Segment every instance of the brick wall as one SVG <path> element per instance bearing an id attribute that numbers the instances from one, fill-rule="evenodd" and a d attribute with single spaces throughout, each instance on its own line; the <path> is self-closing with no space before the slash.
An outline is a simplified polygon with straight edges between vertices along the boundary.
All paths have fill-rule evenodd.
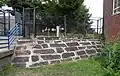
<path id="1" fill-rule="evenodd" d="M 112 41 L 116 39 L 117 38 L 120 31 L 120 14 L 117 14 L 113 15 L 113 0 L 104 0 L 104 8 L 103 6 L 104 12 L 103 11 L 104 15 L 104 29 L 105 35 L 107 39 L 107 40 Z"/>

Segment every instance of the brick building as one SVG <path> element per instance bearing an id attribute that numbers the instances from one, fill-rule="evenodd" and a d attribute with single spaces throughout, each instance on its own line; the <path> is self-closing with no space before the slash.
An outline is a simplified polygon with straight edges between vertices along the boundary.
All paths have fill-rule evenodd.
<path id="1" fill-rule="evenodd" d="M 103 6 L 104 13 L 103 11 L 104 15 L 103 13 L 104 17 L 104 32 L 107 40 L 112 41 L 110 40 L 115 40 L 120 34 L 120 0 L 104 0 L 104 8 Z"/>

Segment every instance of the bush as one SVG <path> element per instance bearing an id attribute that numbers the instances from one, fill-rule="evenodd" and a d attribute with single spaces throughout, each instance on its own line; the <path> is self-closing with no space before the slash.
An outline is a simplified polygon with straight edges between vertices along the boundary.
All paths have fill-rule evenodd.
<path id="1" fill-rule="evenodd" d="M 104 49 L 103 47 L 104 53 L 102 53 L 101 57 L 96 58 L 96 60 L 100 62 L 101 66 L 103 67 L 106 72 L 105 76 L 120 76 L 120 43 L 118 42 L 114 42 L 116 43 L 111 43 L 105 44 Z"/>

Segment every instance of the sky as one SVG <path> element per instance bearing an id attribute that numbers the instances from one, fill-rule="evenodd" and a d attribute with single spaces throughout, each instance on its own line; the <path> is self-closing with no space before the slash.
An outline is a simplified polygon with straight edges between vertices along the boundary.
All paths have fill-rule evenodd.
<path id="1" fill-rule="evenodd" d="M 95 17 L 98 17 L 103 18 L 103 0 L 85 0 L 84 4 L 88 7 L 86 8 L 89 8 L 89 13 L 92 14 L 91 19 L 100 19 Z M 97 28 L 97 22 L 98 21 L 94 20 L 92 25 L 91 28 Z M 99 28 L 102 28 L 102 23 L 103 22 L 99 23 Z M 99 29 L 98 31 L 101 33 L 103 31 Z M 95 31 L 97 31 L 96 29 Z"/>
<path id="2" fill-rule="evenodd" d="M 89 8 L 89 11 L 92 15 L 92 17 L 103 17 L 103 0 L 85 0 L 84 4 L 88 7 L 86 8 Z"/>

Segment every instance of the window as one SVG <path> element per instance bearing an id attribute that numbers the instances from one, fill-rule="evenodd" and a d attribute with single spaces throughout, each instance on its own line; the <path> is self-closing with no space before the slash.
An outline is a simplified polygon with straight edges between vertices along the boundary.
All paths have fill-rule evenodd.
<path id="1" fill-rule="evenodd" d="M 120 0 L 113 0 L 113 14 L 120 13 Z"/>

